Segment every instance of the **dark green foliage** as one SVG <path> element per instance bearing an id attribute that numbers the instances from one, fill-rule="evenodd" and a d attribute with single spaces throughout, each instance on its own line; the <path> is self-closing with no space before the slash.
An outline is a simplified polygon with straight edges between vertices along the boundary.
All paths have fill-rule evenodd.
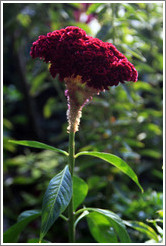
<path id="1" fill-rule="evenodd" d="M 70 171 L 68 166 L 66 166 L 61 172 L 51 179 L 43 199 L 42 210 L 42 218 L 40 236 L 40 241 L 41 241 L 55 221 L 59 216 L 67 207 L 71 199 L 72 193 L 72 183 Z"/>
<path id="2" fill-rule="evenodd" d="M 23 211 L 28 210 L 41 209 L 42 199 L 48 185 L 48 181 L 66 165 L 66 155 L 68 148 L 68 139 L 66 117 L 67 104 L 64 94 L 65 86 L 57 78 L 53 80 L 49 74 L 47 65 L 38 60 L 32 60 L 29 54 L 32 43 L 39 35 L 71 25 L 76 25 L 84 29 L 88 34 L 113 43 L 135 66 L 139 74 L 139 80 L 135 83 L 128 83 L 114 87 L 99 96 L 95 96 L 90 104 L 84 108 L 79 131 L 76 135 L 76 142 L 77 152 L 84 151 L 109 153 L 120 157 L 134 170 L 145 192 L 141 194 L 132 180 L 115 167 L 98 158 L 83 156 L 77 157 L 75 172 L 81 179 L 75 178 L 75 183 L 73 188 L 79 190 L 80 197 L 75 202 L 75 207 L 82 208 L 81 202 L 87 207 L 104 208 L 112 211 L 125 221 L 130 221 L 130 225 L 126 223 L 127 231 L 133 243 L 143 243 L 150 239 L 152 244 L 162 241 L 162 219 L 161 212 L 156 212 L 162 209 L 162 146 L 163 70 L 162 3 L 93 3 L 88 9 L 83 9 L 80 3 L 4 3 L 4 94 L 4 229 L 5 233 L 4 242 L 38 243 L 40 222 L 39 214 L 30 215 L 17 223 L 17 216 Z M 85 218 L 89 216 L 88 222 L 82 218 L 77 225 L 77 243 L 93 243 L 105 240 L 109 241 L 110 234 L 113 242 L 119 241 L 118 233 L 111 234 L 110 227 L 111 223 L 107 216 L 103 218 L 103 225 L 98 224 L 92 230 L 93 216 L 104 216 L 96 215 L 96 211 L 89 211 L 89 215 L 84 214 Z M 66 223 L 60 217 L 46 235 L 46 241 L 57 243 L 67 243 Z M 31 149 L 8 142 L 9 139 L 36 141 L 46 143 L 47 146 L 55 146 L 66 151 L 60 153 L 43 149 Z M 86 24 L 83 18 L 79 20 L 75 17 L 80 9 L 85 16 L 85 12 L 94 15 L 94 20 Z M 138 222 L 144 223 L 137 230 L 133 229 Z M 147 233 L 148 225 L 155 231 L 150 234 Z M 88 229 L 89 224 L 91 228 L 91 235 Z M 105 232 L 101 236 L 101 230 Z M 88 185 L 88 196 L 86 182 Z"/>
<path id="3" fill-rule="evenodd" d="M 82 202 L 83 202 L 87 195 L 88 191 L 88 186 L 85 181 L 80 178 L 76 176 L 74 176 L 73 183 L 73 192 L 74 208 L 74 212 L 78 207 Z"/>
<path id="4" fill-rule="evenodd" d="M 34 220 L 41 215 L 41 212 L 36 210 L 29 210 L 31 211 L 26 211 L 21 214 L 20 215 L 16 224 L 15 224 L 11 227 L 4 233 L 4 237 L 3 239 L 4 243 L 15 243 L 17 242 L 20 235 L 20 234 L 30 222 Z"/>

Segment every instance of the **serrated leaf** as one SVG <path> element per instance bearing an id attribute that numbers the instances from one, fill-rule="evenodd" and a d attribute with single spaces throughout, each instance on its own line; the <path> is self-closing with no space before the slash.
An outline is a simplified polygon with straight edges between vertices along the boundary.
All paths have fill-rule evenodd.
<path id="1" fill-rule="evenodd" d="M 88 224 L 91 232 L 94 238 L 100 243 L 107 243 L 118 242 L 118 238 L 122 243 L 128 243 L 130 242 L 130 238 L 126 230 L 125 224 L 123 222 L 118 215 L 108 210 L 91 208 L 86 210 L 90 210 L 95 212 L 89 213 L 87 216 L 88 220 Z"/>
<path id="2" fill-rule="evenodd" d="M 135 173 L 127 163 L 120 158 L 112 154 L 100 152 L 93 152 L 83 151 L 85 152 L 80 152 L 76 154 L 75 158 L 79 157 L 77 156 L 86 155 L 93 156 L 101 159 L 104 160 L 120 169 L 122 172 L 126 174 L 138 185 L 142 192 L 143 192 L 143 188 L 141 186 L 139 182 L 136 174 Z"/>
<path id="3" fill-rule="evenodd" d="M 41 212 L 37 210 L 30 210 L 22 212 L 18 218 L 18 222 L 12 226 L 6 231 L 5 230 L 4 235 L 3 242 L 6 243 L 17 243 L 20 234 L 29 223 L 34 220 L 38 217 L 40 216 Z"/>
<path id="4" fill-rule="evenodd" d="M 159 242 L 158 236 L 157 235 L 153 228 L 149 226 L 142 222 L 136 221 L 124 221 L 124 222 L 126 225 L 127 226 L 131 227 L 136 230 L 141 232 L 142 233 L 143 233 L 149 237 L 150 239 L 154 239 L 157 242 Z"/>
<path id="5" fill-rule="evenodd" d="M 42 212 L 42 220 L 40 234 L 40 241 L 41 241 L 55 221 L 59 216 L 67 207 L 71 199 L 72 193 L 72 180 L 70 172 L 68 166 L 66 166 L 61 172 L 51 179 L 43 199 Z"/>
<path id="6" fill-rule="evenodd" d="M 66 151 L 59 149 L 56 148 L 52 146 L 36 141 L 22 140 L 17 141 L 15 140 L 9 140 L 9 142 L 20 145 L 30 147 L 42 149 L 49 150 L 61 153 L 67 156 L 68 156 L 68 153 Z"/>
<path id="7" fill-rule="evenodd" d="M 74 176 L 73 179 L 73 197 L 74 205 L 74 209 L 75 211 L 78 207 L 84 200 L 88 192 L 88 186 L 85 181 L 80 178 L 76 176 Z"/>

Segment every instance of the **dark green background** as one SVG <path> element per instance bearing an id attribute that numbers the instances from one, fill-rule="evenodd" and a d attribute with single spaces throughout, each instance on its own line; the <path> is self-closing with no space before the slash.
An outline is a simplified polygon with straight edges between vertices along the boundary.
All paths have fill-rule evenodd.
<path id="1" fill-rule="evenodd" d="M 68 140 L 66 115 L 67 105 L 64 93 L 65 88 L 63 83 L 51 78 L 48 69 L 48 65 L 38 59 L 32 60 L 29 54 L 32 43 L 42 34 L 71 25 L 79 26 L 85 30 L 87 34 L 112 43 L 133 63 L 139 73 L 138 82 L 131 82 L 111 88 L 106 92 L 94 97 L 92 102 L 84 108 L 79 131 L 76 135 L 76 150 L 93 150 L 111 153 L 122 158 L 135 170 L 146 193 L 141 194 L 138 188 L 130 179 L 115 168 L 100 160 L 86 157 L 77 160 L 75 172 L 89 184 L 89 192 L 85 202 L 86 206 L 100 207 L 111 210 L 119 215 L 122 219 L 143 221 L 147 224 L 146 219 L 154 219 L 158 217 L 157 211 L 162 208 L 162 109 L 163 65 L 162 3 L 100 3 L 92 4 L 88 7 L 80 3 L 4 3 L 3 7 L 4 25 L 4 155 L 4 231 L 14 224 L 19 214 L 26 209 L 40 209 L 43 195 L 50 179 L 66 165 L 62 156 L 48 151 L 38 151 L 14 145 L 8 142 L 9 139 L 25 140 L 36 140 L 67 150 L 68 146 Z M 47 239 L 52 242 L 67 242 L 67 228 L 65 222 L 59 219 L 48 233 Z M 88 230 L 86 219 L 82 220 L 78 226 L 77 233 L 77 242 L 84 242 L 88 243 L 95 242 Z M 29 225 L 21 235 L 19 243 L 39 236 L 40 219 Z M 150 239 L 140 233 L 128 230 L 134 243 L 143 242 Z M 93 17 L 87 24 L 86 19 L 82 19 L 85 14 Z M 96 32 L 95 22 L 99 30 Z"/>

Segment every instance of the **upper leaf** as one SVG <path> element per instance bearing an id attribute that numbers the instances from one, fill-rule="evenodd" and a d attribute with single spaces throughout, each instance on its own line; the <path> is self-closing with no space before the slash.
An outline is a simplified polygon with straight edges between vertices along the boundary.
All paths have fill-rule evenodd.
<path id="1" fill-rule="evenodd" d="M 31 141 L 25 140 L 19 141 L 13 140 L 9 140 L 9 142 L 16 144 L 25 146 L 30 147 L 36 148 L 49 150 L 61 153 L 67 156 L 68 156 L 68 153 L 66 151 L 59 149 L 56 148 L 52 146 L 48 145 L 45 144 L 37 141 Z"/>
<path id="2" fill-rule="evenodd" d="M 68 166 L 66 166 L 61 172 L 51 179 L 43 199 L 42 212 L 42 221 L 40 235 L 40 241 L 41 241 L 55 221 L 64 210 L 65 210 L 69 203 L 71 199 L 72 193 L 72 180 L 70 172 Z"/>
<path id="3" fill-rule="evenodd" d="M 97 157 L 104 160 L 120 169 L 120 170 L 126 174 L 138 185 L 142 192 L 143 192 L 143 188 L 141 186 L 139 182 L 136 174 L 135 173 L 127 163 L 120 158 L 112 154 L 100 152 L 93 152 L 83 151 L 85 152 L 81 152 L 75 155 L 76 158 L 81 155 L 87 155 Z"/>
<path id="4" fill-rule="evenodd" d="M 82 202 L 83 202 L 88 192 L 88 186 L 85 181 L 80 178 L 76 176 L 74 176 L 73 181 L 73 197 L 74 205 L 74 209 L 75 211 Z"/>
<path id="5" fill-rule="evenodd" d="M 18 218 L 18 222 L 12 226 L 6 231 L 5 230 L 4 235 L 3 242 L 6 243 L 17 243 L 18 239 L 20 234 L 29 223 L 41 215 L 41 212 L 37 210 L 30 210 L 22 212 Z"/>

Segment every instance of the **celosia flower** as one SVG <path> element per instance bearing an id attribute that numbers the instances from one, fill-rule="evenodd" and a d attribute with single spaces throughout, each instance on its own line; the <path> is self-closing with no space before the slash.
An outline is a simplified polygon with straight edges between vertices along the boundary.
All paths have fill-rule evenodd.
<path id="1" fill-rule="evenodd" d="M 125 56 L 117 50 L 115 46 L 110 43 L 102 41 L 87 35 L 85 31 L 77 27 L 69 26 L 64 29 L 53 31 L 52 33 L 48 33 L 47 36 L 43 35 L 39 36 L 38 40 L 34 42 L 30 53 L 33 58 L 39 57 L 47 63 L 50 62 L 50 73 L 54 79 L 58 73 L 60 81 L 64 80 L 67 87 L 66 95 L 68 96 L 69 108 L 68 112 L 69 126 L 69 130 L 73 131 L 77 131 L 82 108 L 87 101 L 95 94 L 108 89 L 109 86 L 117 86 L 119 82 L 123 83 L 126 81 L 137 81 L 137 72 L 133 65 L 129 62 Z"/>

